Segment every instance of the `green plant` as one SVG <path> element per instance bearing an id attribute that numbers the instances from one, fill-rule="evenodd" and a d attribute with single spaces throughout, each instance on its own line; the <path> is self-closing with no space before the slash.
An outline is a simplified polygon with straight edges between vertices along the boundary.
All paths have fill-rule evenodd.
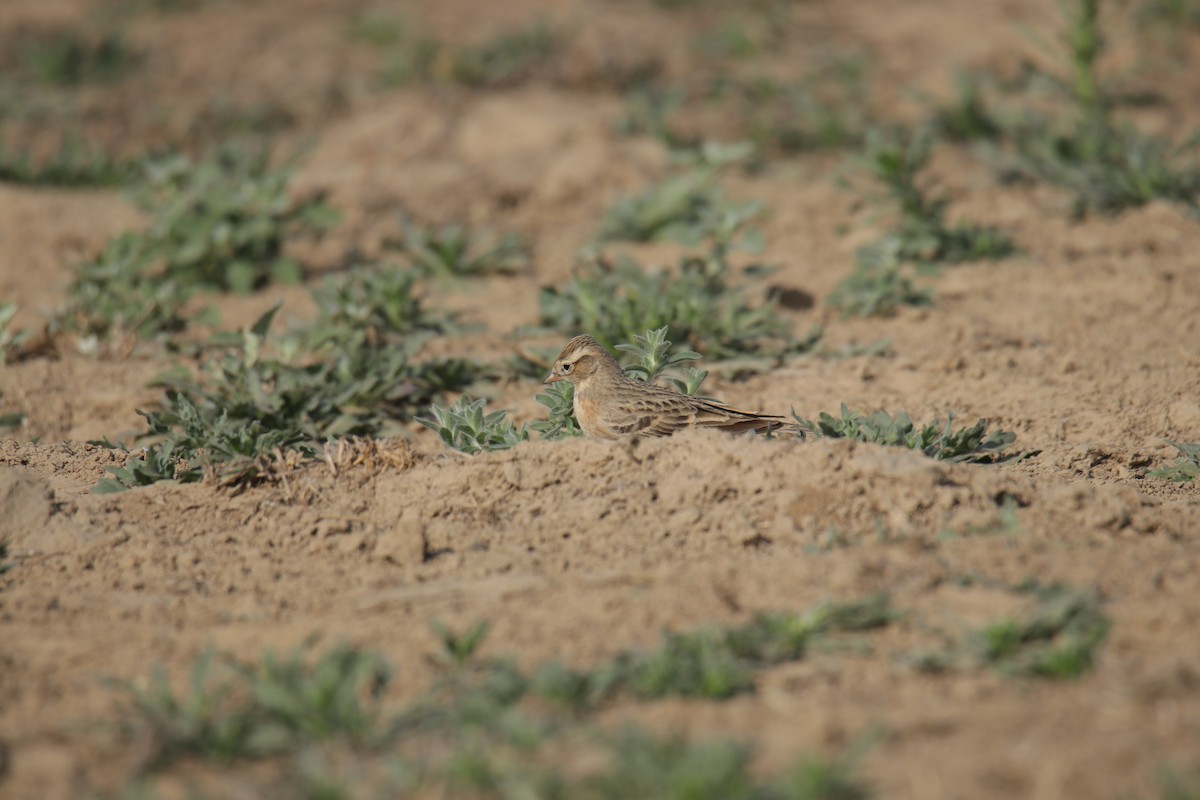
<path id="1" fill-rule="evenodd" d="M 188 466 L 188 459 L 196 456 L 195 449 L 183 447 L 178 441 L 169 439 L 164 442 L 147 446 L 136 456 L 132 458 L 122 467 L 106 467 L 115 477 L 103 479 L 90 491 L 95 494 L 108 494 L 161 482 L 175 484 L 199 481 L 203 475 L 203 468 Z"/>
<path id="2" fill-rule="evenodd" d="M 955 94 L 952 102 L 935 110 L 932 125 L 933 130 L 940 136 L 958 142 L 1000 139 L 1005 131 L 1005 127 L 988 106 L 984 98 L 984 77 L 967 73 L 958 73 L 955 77 Z"/>
<path id="3" fill-rule="evenodd" d="M 274 348 L 267 335 L 278 305 L 238 337 L 219 336 L 210 347 L 199 378 L 174 372 L 160 377 L 159 384 L 167 390 L 163 407 L 143 414 L 150 428 L 144 437 L 167 443 L 156 473 L 149 466 L 140 468 L 139 476 L 170 478 L 169 466 L 184 458 L 190 465 L 211 467 L 225 482 L 243 482 L 261 477 L 284 449 L 293 449 L 306 456 L 317 456 L 324 441 L 349 436 L 378 436 L 398 427 L 399 421 L 443 392 L 460 389 L 473 378 L 473 365 L 457 360 L 437 360 L 415 363 L 411 358 L 421 343 L 418 338 L 399 344 L 380 342 L 375 347 L 346 333 L 331 333 L 320 351 L 297 363 L 296 339 L 281 341 L 282 349 L 293 351 L 282 358 L 267 354 Z"/>
<path id="4" fill-rule="evenodd" d="M 541 438 L 553 440 L 567 437 L 580 436 L 582 432 L 574 415 L 573 406 L 573 385 L 565 381 L 549 385 L 535 397 L 536 401 L 547 408 L 548 414 L 547 419 L 531 423 L 530 428 L 540 434 Z"/>
<path id="5" fill-rule="evenodd" d="M 530 438 L 525 425 L 518 429 L 507 419 L 507 411 L 501 410 L 486 414 L 482 411 L 486 401 L 482 398 L 474 401 L 462 397 L 446 409 L 433 403 L 430 408 L 432 419 L 418 417 L 416 421 L 436 432 L 447 447 L 471 454 L 488 451 L 508 449 Z"/>
<path id="6" fill-rule="evenodd" d="M 1179 451 L 1180 456 L 1175 463 L 1169 466 L 1150 471 L 1146 474 L 1152 477 L 1179 482 L 1186 482 L 1193 481 L 1200 477 L 1200 443 L 1178 443 L 1168 442 Z"/>
<path id="7" fill-rule="evenodd" d="M 623 652 L 610 663 L 584 673 L 575 672 L 558 665 L 549 666 L 546 673 L 535 675 L 531 683 L 534 691 L 546 692 L 548 699 L 566 700 L 576 710 L 595 707 L 624 692 L 645 699 L 673 696 L 724 699 L 754 690 L 754 673 L 772 665 L 801 659 L 816 638 L 838 633 L 863 631 L 886 626 L 896 617 L 886 596 L 879 595 L 857 603 L 819 605 L 804 614 L 762 613 L 743 626 L 664 634 L 663 642 L 656 650 Z"/>
<path id="8" fill-rule="evenodd" d="M 646 271 L 628 255 L 618 255 L 614 262 L 595 260 L 583 266 L 561 289 L 545 288 L 540 294 L 541 323 L 570 335 L 584 329 L 606 344 L 627 341 L 646 331 L 670 325 L 678 339 L 711 359 L 750 354 L 776 354 L 800 351 L 815 343 L 814 337 L 798 342 L 790 336 L 788 321 L 776 312 L 774 300 L 766 299 L 754 306 L 742 299 L 742 290 L 728 281 L 730 267 L 717 246 L 708 255 L 682 257 L 676 270 Z"/>
<path id="9" fill-rule="evenodd" d="M 1110 622 L 1100 611 L 1096 597 L 1080 592 L 1056 587 L 1042 591 L 1038 607 L 1024 619 L 1006 619 L 986 626 L 979 634 L 983 660 L 1004 673 L 1060 680 L 1077 678 L 1093 668 L 1096 648 L 1107 638 Z"/>
<path id="10" fill-rule="evenodd" d="M 709 237 L 730 246 L 741 236 L 745 239 L 738 244 L 743 249 L 753 251 L 761 248 L 761 234 L 747 226 L 764 212 L 761 204 L 754 202 L 739 204 L 727 200 L 715 181 L 715 170 L 721 166 L 744 159 L 750 151 L 746 146 L 731 146 L 721 149 L 711 143 L 698 150 L 701 163 L 692 169 L 670 177 L 638 194 L 621 197 L 606 213 L 597 236 L 598 241 L 626 241 L 643 242 L 669 240 L 695 246 Z M 705 163 L 708 157 L 719 158 L 717 163 Z"/>
<path id="11" fill-rule="evenodd" d="M 938 263 L 953 264 L 984 259 L 1002 258 L 1014 253 L 1015 249 L 1010 240 L 994 229 L 965 225 L 947 225 L 944 214 L 949 201 L 945 195 L 932 197 L 917 184 L 918 176 L 927 164 L 931 149 L 931 139 L 925 132 L 908 138 L 898 134 L 889 136 L 874 130 L 867 138 L 866 152 L 863 162 L 870 173 L 884 188 L 886 197 L 899 213 L 898 226 L 877 243 L 867 246 L 867 253 L 874 247 L 893 252 L 899 260 L 929 264 Z"/>
<path id="12" fill-rule="evenodd" d="M 109 83 L 121 79 L 140 60 L 139 56 L 129 49 L 121 35 L 114 33 L 105 33 L 99 36 L 89 36 L 75 30 L 59 29 L 22 37 L 19 49 L 25 70 L 38 80 L 58 86 L 71 87 L 90 82 Z"/>
<path id="13" fill-rule="evenodd" d="M 559 37 L 544 23 L 536 23 L 527 27 L 502 33 L 479 45 L 460 48 L 454 53 L 450 75 L 454 81 L 471 87 L 490 88 L 513 85 L 526 80 L 559 49 Z"/>
<path id="14" fill-rule="evenodd" d="M 319 316 L 304 332 L 305 345 L 313 350 L 334 349 L 348 351 L 358 348 L 378 348 L 386 346 L 402 346 L 412 334 L 420 332 L 444 332 L 450 327 L 449 317 L 426 310 L 415 292 L 419 276 L 410 269 L 387 265 L 376 267 L 359 267 L 340 275 L 327 277 L 322 285 L 311 290 Z"/>
<path id="15" fill-rule="evenodd" d="M 263 796 L 305 796 L 302 791 L 357 789 L 389 796 L 439 794 L 476 796 L 613 798 L 644 797 L 767 800 L 860 800 L 867 790 L 853 775 L 857 746 L 846 757 L 804 757 L 777 779 L 755 777 L 748 746 L 723 742 L 691 742 L 679 737 L 658 737 L 627 725 L 615 735 L 593 725 L 582 713 L 596 706 L 590 702 L 570 704 L 572 715 L 537 699 L 574 692 L 567 670 L 547 665 L 528 678 L 507 660 L 482 657 L 478 652 L 489 627 L 483 622 L 459 634 L 434 622 L 441 649 L 430 658 L 437 677 L 425 692 L 394 712 L 383 704 L 392 669 L 375 654 L 342 645 L 312 657 L 306 644 L 284 659 L 269 653 L 254 663 L 204 652 L 194 663 L 188 687 L 177 694 L 160 668 L 146 687 L 118 683 L 128 701 L 128 731 L 140 733 L 141 772 L 167 772 L 180 758 L 189 757 L 188 775 L 207 763 L 225 771 L 238 762 L 254 760 L 251 785 L 261 787 Z M 592 768 L 562 770 L 563 758 L 588 755 Z M 339 779 L 338 764 L 349 765 L 353 781 Z"/>
<path id="16" fill-rule="evenodd" d="M 926 307 L 932 304 L 932 297 L 929 289 L 918 286 L 913 277 L 911 268 L 902 262 L 900 256 L 901 243 L 898 239 L 888 238 L 867 249 L 860 250 L 854 271 L 837 285 L 826 301 L 829 306 L 840 310 L 843 316 L 890 316 L 903 306 Z"/>
<path id="17" fill-rule="evenodd" d="M 668 798 L 696 800 L 748 800 L 761 795 L 749 770 L 750 754 L 747 748 L 726 742 L 694 744 L 679 737 L 656 738 L 633 728 L 626 728 L 613 742 L 613 755 L 610 769 L 594 779 L 588 796 L 601 800 L 623 800 L 627 798 Z"/>
<path id="18" fill-rule="evenodd" d="M 66 136 L 57 149 L 36 160 L 28 150 L 8 150 L 0 138 L 0 181 L 15 184 L 72 187 L 104 187 L 124 185 L 138 173 L 138 163 L 117 159 L 100 149 L 87 147 L 78 136 Z"/>
<path id="19" fill-rule="evenodd" d="M 6 540 L 0 539 L 0 575 L 7 573 L 16 566 L 15 562 L 5 562 L 9 555 L 9 546 Z"/>
<path id="20" fill-rule="evenodd" d="M 143 242 L 149 258 L 161 264 L 163 277 L 210 289 L 246 292 L 270 280 L 296 282 L 301 277 L 298 265 L 284 254 L 284 242 L 293 236 L 319 234 L 336 222 L 337 214 L 319 197 L 310 197 L 294 205 L 286 195 L 291 176 L 291 169 L 271 169 L 264 154 L 253 155 L 226 150 L 199 164 L 179 155 L 147 163 L 146 180 L 136 193 L 140 204 L 153 215 L 152 225 Z"/>
<path id="21" fill-rule="evenodd" d="M 1003 457 L 1001 453 L 1012 445 L 1016 438 L 1014 433 L 1003 431 L 988 432 L 987 420 L 980 419 L 975 426 L 953 429 L 954 414 L 947 414 L 945 422 L 935 420 L 918 429 L 904 411 L 894 416 L 880 410 L 867 416 L 850 410 L 842 404 L 839 418 L 822 412 L 816 423 L 793 414 L 800 438 L 814 437 L 847 438 L 859 441 L 894 446 L 901 446 L 920 451 L 931 458 L 955 462 L 990 463 L 1017 457 L 1012 454 Z"/>
<path id="22" fill-rule="evenodd" d="M 15 304 L 0 302 L 0 366 L 4 366 L 9 357 L 18 354 L 21 348 L 31 337 L 30 332 L 20 328 L 12 329 L 11 324 L 18 310 Z"/>
<path id="23" fill-rule="evenodd" d="M 513 274 L 527 270 L 530 264 L 528 247 L 518 235 L 510 233 L 495 237 L 477 234 L 460 225 L 448 225 L 437 228 L 422 228 L 401 217 L 402 238 L 395 246 L 411 260 L 414 269 L 421 274 L 442 277 L 472 277 L 490 274 Z"/>
<path id="24" fill-rule="evenodd" d="M 341 736 L 357 743 L 368 743 L 382 735 L 375 706 L 390 677 L 390 670 L 377 656 L 340 645 L 308 665 L 304 663 L 304 647 L 283 661 L 268 652 L 260 664 L 252 666 L 225 659 L 224 675 L 214 679 L 214 653 L 207 651 L 194 662 L 188 692 L 177 696 L 161 669 L 155 672 L 149 688 L 120 683 L 131 701 L 134 713 L 153 730 L 154 753 L 149 765 L 160 768 L 183 754 L 223 763 L 246 758 L 258 758 L 290 750 L 301 744 Z"/>
<path id="25" fill-rule="evenodd" d="M 835 58 L 812 73 L 793 81 L 780 82 L 768 77 L 759 77 L 747 83 L 733 83 L 730 88 L 721 87 L 720 92 L 732 92 L 743 117 L 749 120 L 749 137 L 763 149 L 791 153 L 852 147 L 862 142 L 870 124 L 869 98 L 866 77 L 868 62 L 860 56 Z"/>
<path id="26" fill-rule="evenodd" d="M 130 334 L 146 339 L 167 336 L 184 330 L 189 322 L 183 310 L 193 291 L 174 280 L 153 273 L 152 257 L 140 235 L 127 233 L 112 239 L 97 256 L 80 266 L 67 302 L 55 315 L 63 327 L 88 336 L 101 337 Z"/>
<path id="27" fill-rule="evenodd" d="M 1194 149 L 1195 141 L 1181 148 L 1117 122 L 1113 117 L 1114 94 L 1103 85 L 1097 66 L 1106 44 L 1100 18 L 1100 0 L 1078 0 L 1073 5 L 1062 4 L 1066 32 L 1059 50 L 1063 64 L 1057 74 L 1044 76 L 1071 103 L 1073 113 L 1065 119 L 1032 119 L 1015 134 L 1023 170 L 1074 191 L 1074 215 L 1080 217 L 1091 211 L 1114 213 L 1159 198 L 1195 207 L 1200 200 L 1200 171 L 1193 158 L 1183 160 L 1186 152 Z"/>
<path id="28" fill-rule="evenodd" d="M 670 354 L 671 342 L 666 337 L 669 328 L 664 327 L 634 336 L 635 344 L 617 344 L 616 350 L 631 354 L 637 360 L 624 367 L 625 372 L 649 383 L 654 383 L 665 371 L 678 368 L 685 362 L 701 359 L 700 354 L 688 349 Z M 709 373 L 686 366 L 683 378 L 668 376 L 667 380 L 678 392 L 694 396 Z"/>

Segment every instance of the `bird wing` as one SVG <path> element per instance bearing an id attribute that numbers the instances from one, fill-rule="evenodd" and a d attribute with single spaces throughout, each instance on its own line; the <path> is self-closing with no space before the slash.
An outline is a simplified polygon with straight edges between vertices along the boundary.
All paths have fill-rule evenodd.
<path id="1" fill-rule="evenodd" d="M 712 427 L 735 433 L 749 431 L 764 432 L 782 427 L 786 421 L 781 417 L 755 414 L 736 410 L 717 402 L 701 400 L 666 390 L 645 393 L 624 405 L 620 419 L 611 420 L 607 427 L 618 435 L 666 436 L 684 427 Z"/>

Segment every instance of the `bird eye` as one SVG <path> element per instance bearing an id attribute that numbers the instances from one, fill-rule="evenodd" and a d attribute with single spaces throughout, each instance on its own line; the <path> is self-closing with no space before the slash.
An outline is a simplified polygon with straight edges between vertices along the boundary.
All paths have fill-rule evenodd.
<path id="1" fill-rule="evenodd" d="M 569 373 L 573 365 L 569 363 L 562 364 L 562 373 Z"/>

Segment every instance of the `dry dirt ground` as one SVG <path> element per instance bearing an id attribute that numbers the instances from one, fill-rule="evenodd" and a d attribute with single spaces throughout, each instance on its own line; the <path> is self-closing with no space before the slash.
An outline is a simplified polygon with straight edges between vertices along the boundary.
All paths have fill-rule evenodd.
<path id="1" fill-rule="evenodd" d="M 430 432 L 411 426 L 411 447 L 334 470 L 320 462 L 279 483 L 233 492 L 207 483 L 95 495 L 88 492 L 121 455 L 84 442 L 139 432 L 137 410 L 159 397 L 146 383 L 168 360 L 154 349 L 96 358 L 71 349 L 0 367 L 0 408 L 27 416 L 0 444 L 0 524 L 15 565 L 0 581 L 0 797 L 63 798 L 120 792 L 139 757 L 113 728 L 119 697 L 105 679 L 143 680 L 157 664 L 180 679 L 206 647 L 254 658 L 267 648 L 286 652 L 309 637 L 377 649 L 397 667 L 401 695 L 430 682 L 431 617 L 456 626 L 491 620 L 487 650 L 532 666 L 558 656 L 579 667 L 658 641 L 661 632 L 744 621 L 759 610 L 794 610 L 886 592 L 904 616 L 864 652 L 833 653 L 766 671 L 755 693 L 726 702 L 668 701 L 619 705 L 610 720 L 753 742 L 759 770 L 787 764 L 795 752 L 839 752 L 870 730 L 884 731 L 858 767 L 881 798 L 1154 797 L 1158 769 L 1200 766 L 1200 486 L 1149 479 L 1145 469 L 1171 461 L 1169 441 L 1200 441 L 1200 224 L 1179 207 L 1157 203 L 1113 217 L 1071 221 L 1066 193 L 1043 186 L 1002 186 L 980 161 L 952 148 L 940 152 L 932 171 L 953 194 L 953 213 L 1004 228 L 1023 250 L 1017 259 L 949 270 L 936 281 L 936 306 L 881 320 L 841 320 L 819 302 L 852 267 L 854 249 L 873 234 L 871 214 L 835 182 L 841 155 L 799 155 L 727 181 L 729 193 L 765 203 L 766 258 L 780 266 L 772 281 L 817 297 L 815 307 L 787 312 L 798 333 L 824 323 L 826 349 L 891 339 L 886 355 L 805 358 L 742 380 L 715 380 L 705 389 L 734 405 L 769 411 L 906 410 L 920 421 L 950 411 L 1009 430 L 1037 456 L 996 466 L 946 465 L 906 451 L 835 441 L 797 444 L 696 433 L 629 446 L 582 440 L 535 442 L 473 458 L 444 450 Z M 431 303 L 487 327 L 441 348 L 497 362 L 513 353 L 513 329 L 537 321 L 537 288 L 561 282 L 608 204 L 665 173 L 668 157 L 656 141 L 614 133 L 625 104 L 603 76 L 653 53 L 665 71 L 687 71 L 690 32 L 709 18 L 635 2 L 409 3 L 404 10 L 441 38 L 470 40 L 538 16 L 578 31 L 573 53 L 540 78 L 495 91 L 374 87 L 375 60 L 344 33 L 357 3 L 201 3 L 177 14 L 130 14 L 127 31 L 148 62 L 122 85 L 84 90 L 75 100 L 96 141 L 136 153 L 182 135 L 212 99 L 286 107 L 292 122 L 279 136 L 314 141 L 297 174 L 297 190 L 327 189 L 343 223 L 306 257 L 315 270 L 336 269 L 346 250 L 376 251 L 401 205 L 428 221 L 460 220 L 523 233 L 535 244 L 534 273 L 435 289 Z M 839 52 L 867 53 L 875 103 L 898 119 L 914 113 L 916 89 L 947 96 L 955 67 L 1005 68 L 1030 48 L 1019 27 L 1055 25 L 1054 11 L 1024 0 L 971 4 L 890 2 L 798 4 L 788 27 L 794 69 Z M 957 632 L 1012 611 L 1012 587 L 1030 578 L 1096 592 L 1112 625 L 1092 672 L 1072 683 L 1008 678 L 984 669 L 926 674 L 909 657 L 931 628 Z M 142 220 L 120 193 L 0 186 L 0 298 L 20 304 L 25 326 L 63 300 L 77 260 Z M 0 11 L 5 41 L 39 25 L 92 25 L 105 4 L 8 0 Z M 282 295 L 291 313 L 306 314 L 303 292 L 268 289 L 250 298 L 215 299 L 227 328 L 246 324 Z M 1174 43 L 1184 64 L 1163 85 L 1171 100 L 1200 94 L 1196 33 Z M 493 402 L 525 422 L 540 416 L 532 381 L 487 388 Z M 1185 130 L 1199 120 L 1185 102 L 1146 111 L 1146 125 Z"/>

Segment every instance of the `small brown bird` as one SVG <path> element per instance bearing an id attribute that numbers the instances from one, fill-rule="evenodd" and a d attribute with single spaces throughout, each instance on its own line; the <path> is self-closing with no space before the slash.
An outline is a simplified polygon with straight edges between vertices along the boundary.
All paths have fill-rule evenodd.
<path id="1" fill-rule="evenodd" d="M 785 418 L 739 411 L 719 403 L 699 399 L 628 376 L 616 360 L 597 340 L 587 335 L 580 335 L 570 340 L 559 355 L 544 383 L 550 384 L 565 380 L 574 385 L 574 413 L 582 430 L 587 436 L 604 439 L 615 439 L 625 436 L 665 436 L 685 427 L 711 427 L 735 433 L 750 431 L 765 432 L 784 427 Z"/>

